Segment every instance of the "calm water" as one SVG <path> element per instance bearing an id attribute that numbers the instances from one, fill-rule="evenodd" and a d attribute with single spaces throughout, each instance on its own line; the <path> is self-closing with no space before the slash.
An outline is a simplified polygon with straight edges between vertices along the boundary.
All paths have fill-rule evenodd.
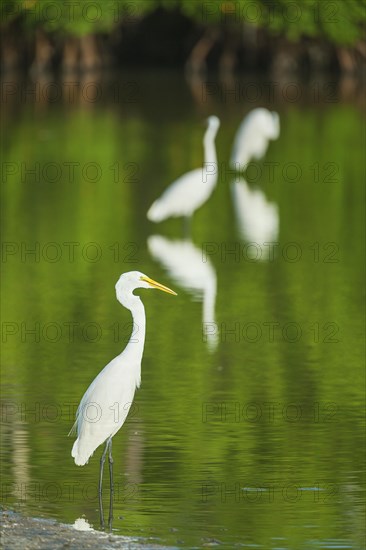
<path id="1" fill-rule="evenodd" d="M 81 395 L 101 368 L 124 347 L 131 330 L 129 313 L 115 300 L 114 285 L 120 273 L 135 268 L 178 291 L 178 297 L 141 291 L 147 314 L 147 336 L 142 367 L 142 384 L 127 422 L 114 439 L 116 493 L 114 531 L 120 534 L 146 537 L 164 544 L 193 547 L 220 543 L 225 547 L 316 549 L 361 547 L 363 524 L 363 318 L 362 313 L 363 255 L 362 224 L 364 172 L 362 168 L 364 113 L 356 102 L 320 83 L 286 90 L 281 82 L 272 97 L 265 84 L 251 80 L 252 90 L 262 91 L 258 101 L 244 101 L 249 82 L 235 81 L 242 100 L 224 91 L 234 84 L 211 82 L 208 93 L 199 81 L 190 85 L 177 75 L 161 74 L 154 78 L 146 74 L 94 84 L 83 82 L 84 101 L 42 81 L 34 97 L 12 95 L 7 102 L 7 130 L 3 138 L 3 247 L 2 372 L 2 503 L 30 515 L 48 517 L 71 523 L 81 516 L 98 528 L 97 484 L 100 450 L 83 469 L 75 466 L 70 455 L 73 439 L 68 436 Z M 152 201 L 179 175 L 202 164 L 203 119 L 212 113 L 220 117 L 222 124 L 217 137 L 220 180 L 211 200 L 194 216 L 190 237 L 184 238 L 181 220 L 171 220 L 155 226 L 147 221 L 146 212 Z M 281 133 L 261 162 L 252 163 L 247 172 L 247 199 L 243 205 L 233 191 L 228 162 L 232 141 L 243 115 L 255 106 L 266 106 L 280 113 Z M 256 220 L 270 210 L 275 218 L 270 228 L 250 222 L 250 212 L 255 210 L 255 195 L 262 206 Z"/>

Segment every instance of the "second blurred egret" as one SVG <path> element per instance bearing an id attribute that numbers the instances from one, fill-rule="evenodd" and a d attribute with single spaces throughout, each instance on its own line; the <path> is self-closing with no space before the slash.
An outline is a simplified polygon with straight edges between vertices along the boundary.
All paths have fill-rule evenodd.
<path id="1" fill-rule="evenodd" d="M 232 168 L 243 170 L 248 163 L 254 158 L 259 159 L 263 157 L 267 151 L 269 140 L 274 140 L 279 137 L 280 129 L 279 117 L 278 113 L 262 108 L 256 108 L 250 112 L 244 119 L 239 127 L 234 140 L 230 162 Z"/>

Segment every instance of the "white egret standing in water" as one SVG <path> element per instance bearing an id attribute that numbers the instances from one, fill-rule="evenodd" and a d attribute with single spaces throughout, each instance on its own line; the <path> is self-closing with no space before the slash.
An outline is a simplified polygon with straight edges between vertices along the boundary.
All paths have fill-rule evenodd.
<path id="1" fill-rule="evenodd" d="M 280 129 L 279 117 L 278 113 L 262 108 L 256 108 L 247 114 L 239 127 L 235 137 L 231 155 L 230 164 L 232 168 L 243 170 L 252 158 L 259 159 L 264 156 L 268 148 L 269 140 L 274 140 L 279 137 Z"/>
<path id="2" fill-rule="evenodd" d="M 140 297 L 133 294 L 134 290 L 138 288 L 155 288 L 176 295 L 174 291 L 137 271 L 131 271 L 121 275 L 115 287 L 117 299 L 122 305 L 131 311 L 133 319 L 133 329 L 131 338 L 124 351 L 107 364 L 90 385 L 82 398 L 77 411 L 77 417 L 73 430 L 76 429 L 78 437 L 74 443 L 71 454 L 75 461 L 76 465 L 82 466 L 86 464 L 98 446 L 106 442 L 106 446 L 101 458 L 100 467 L 99 490 L 99 503 L 102 527 L 104 527 L 104 520 L 102 500 L 102 491 L 103 469 L 107 451 L 109 458 L 110 480 L 110 496 L 109 525 L 111 526 L 113 510 L 113 475 L 112 438 L 121 427 L 125 421 L 134 397 L 135 389 L 140 386 L 141 376 L 141 362 L 144 348 L 146 321 L 145 310 Z"/>
<path id="3" fill-rule="evenodd" d="M 214 351 L 217 346 L 218 340 L 217 326 L 215 322 L 215 306 L 217 287 L 217 281 L 216 272 L 209 258 L 203 259 L 202 249 L 195 246 L 191 240 L 171 240 L 159 235 L 153 235 L 148 238 L 148 249 L 152 256 L 163 265 L 167 272 L 174 282 L 189 291 L 196 298 L 202 300 L 202 334 L 207 344 L 209 351 Z"/>
<path id="4" fill-rule="evenodd" d="M 205 203 L 211 194 L 217 182 L 218 175 L 216 150 L 215 145 L 215 139 L 220 123 L 218 117 L 214 116 L 208 118 L 208 126 L 204 135 L 203 143 L 204 149 L 204 166 L 186 173 L 172 183 L 152 205 L 148 211 L 147 216 L 150 221 L 159 222 L 171 217 L 181 217 L 190 218 L 193 214 L 201 205 Z"/>

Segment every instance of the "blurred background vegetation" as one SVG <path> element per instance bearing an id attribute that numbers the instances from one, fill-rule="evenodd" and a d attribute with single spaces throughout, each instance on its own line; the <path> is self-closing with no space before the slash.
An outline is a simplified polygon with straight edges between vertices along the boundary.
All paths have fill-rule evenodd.
<path id="1" fill-rule="evenodd" d="M 28 69 L 36 73 L 58 69 L 68 72 L 94 70 L 104 67 L 142 66 L 183 67 L 190 72 L 203 72 L 207 69 L 250 71 L 269 70 L 276 73 L 319 70 L 360 73 L 364 70 L 366 55 L 365 27 L 366 15 L 366 0 L 212 0 L 204 2 L 193 0 L 106 0 L 102 2 L 55 0 L 4 0 L 1 6 L 1 25 L 2 29 L 1 62 L 3 70 Z"/>

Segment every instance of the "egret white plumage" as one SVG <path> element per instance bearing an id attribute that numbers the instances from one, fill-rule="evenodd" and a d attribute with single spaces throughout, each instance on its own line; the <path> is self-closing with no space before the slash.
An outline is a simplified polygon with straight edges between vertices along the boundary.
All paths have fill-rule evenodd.
<path id="1" fill-rule="evenodd" d="M 270 140 L 274 140 L 279 137 L 280 129 L 279 114 L 273 111 L 272 112 L 264 108 L 256 108 L 248 113 L 239 127 L 235 137 L 231 155 L 230 164 L 232 168 L 243 170 L 253 157 L 258 160 L 264 156 L 267 150 L 268 146 Z"/>
<path id="2" fill-rule="evenodd" d="M 102 488 L 103 468 L 107 452 L 109 456 L 111 494 L 110 503 L 109 524 L 112 520 L 112 507 L 113 499 L 112 438 L 124 423 L 130 409 L 134 397 L 135 389 L 140 386 L 141 376 L 141 363 L 144 347 L 146 323 L 145 309 L 140 297 L 133 294 L 134 290 L 138 288 L 154 288 L 176 295 L 174 291 L 137 271 L 131 271 L 121 275 L 115 286 L 117 299 L 123 306 L 130 310 L 133 318 L 133 329 L 131 337 L 124 351 L 107 364 L 90 385 L 82 398 L 78 408 L 76 422 L 72 431 L 76 428 L 78 437 L 74 443 L 71 454 L 74 458 L 75 464 L 81 466 L 86 464 L 98 446 L 106 442 L 100 465 L 99 494 L 99 501 L 102 525 L 104 525 L 102 498 Z"/>
<path id="3" fill-rule="evenodd" d="M 220 125 L 219 117 L 211 116 L 207 119 L 208 125 L 203 139 L 204 153 L 204 163 L 203 167 L 191 171 L 183 175 L 171 184 L 163 193 L 160 198 L 155 201 L 148 211 L 147 216 L 150 221 L 159 222 L 171 217 L 183 217 L 190 218 L 194 212 L 196 210 L 205 203 L 210 196 L 217 182 L 218 173 L 217 166 L 217 160 L 215 144 L 215 138 Z"/>
<path id="4" fill-rule="evenodd" d="M 215 322 L 215 307 L 217 287 L 217 279 L 215 269 L 208 256 L 203 262 L 202 253 L 202 248 L 195 246 L 191 240 L 171 240 L 159 235 L 153 235 L 148 238 L 148 249 L 152 256 L 163 265 L 172 280 L 190 293 L 197 299 L 202 300 L 202 329 L 209 351 L 214 351 L 218 342 L 218 335 L 217 326 Z"/>

